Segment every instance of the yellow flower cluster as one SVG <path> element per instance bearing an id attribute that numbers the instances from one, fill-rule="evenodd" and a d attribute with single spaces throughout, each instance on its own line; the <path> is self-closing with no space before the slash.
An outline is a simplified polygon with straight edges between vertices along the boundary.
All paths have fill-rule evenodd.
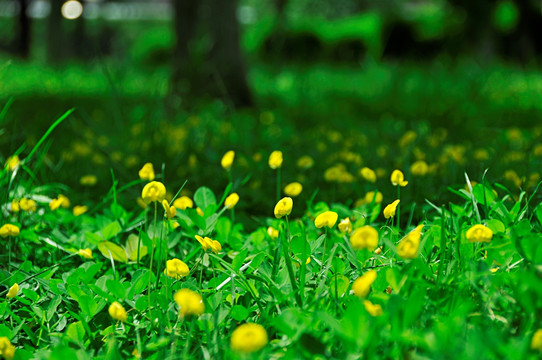
<path id="1" fill-rule="evenodd" d="M 189 274 L 189 269 L 187 265 L 182 261 L 176 258 L 173 259 L 169 260 L 166 263 L 166 268 L 164 271 L 165 275 L 172 278 L 179 279 Z"/>
<path id="2" fill-rule="evenodd" d="M 216 254 L 221 251 L 222 248 L 220 242 L 217 241 L 209 238 L 210 237 L 204 237 L 197 235 L 195 235 L 195 237 L 201 245 L 204 251 L 210 250 L 209 249 Z"/>
<path id="3" fill-rule="evenodd" d="M 18 236 L 20 232 L 20 230 L 18 226 L 11 224 L 5 224 L 1 227 L 0 228 L 0 236 L 4 238 L 8 237 L 9 236 Z"/>
<path id="4" fill-rule="evenodd" d="M 12 344 L 11 343 L 8 337 L 4 336 L 3 336 L 1 337 L 0 338 L 0 355 L 4 357 L 6 360 L 10 360 L 14 358 L 16 350 L 16 347 Z"/>
<path id="5" fill-rule="evenodd" d="M 179 316 L 185 317 L 192 315 L 200 315 L 204 312 L 205 308 L 201 295 L 189 289 L 185 288 L 178 291 L 174 294 L 174 300 L 179 307 Z"/>
<path id="6" fill-rule="evenodd" d="M 53 210 L 53 211 L 58 209 L 59 207 L 68 208 L 70 207 L 70 200 L 64 195 L 60 194 L 57 198 L 53 199 L 49 204 L 50 209 Z"/>

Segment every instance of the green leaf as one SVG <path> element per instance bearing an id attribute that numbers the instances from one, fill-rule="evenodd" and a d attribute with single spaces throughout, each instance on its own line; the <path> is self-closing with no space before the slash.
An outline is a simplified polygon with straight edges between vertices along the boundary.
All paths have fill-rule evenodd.
<path id="1" fill-rule="evenodd" d="M 197 206 L 201 208 L 203 212 L 210 204 L 216 204 L 216 198 L 212 190 L 206 187 L 199 187 L 201 188 L 197 189 L 194 195 L 194 200 Z"/>
<path id="2" fill-rule="evenodd" d="M 232 267 L 235 272 L 238 272 L 241 267 L 246 259 L 248 253 L 248 249 L 245 249 L 236 255 L 232 262 Z"/>
<path id="3" fill-rule="evenodd" d="M 106 285 L 108 289 L 117 299 L 118 300 L 124 300 L 126 296 L 126 288 L 117 280 L 113 279 L 109 279 L 106 281 Z"/>
<path id="4" fill-rule="evenodd" d="M 127 262 L 127 255 L 125 250 L 119 246 L 113 243 L 108 241 L 104 241 L 104 242 L 99 243 L 98 248 L 103 255 L 108 259 L 112 256 L 114 260 L 123 262 Z"/>
<path id="5" fill-rule="evenodd" d="M 76 321 L 78 322 L 72 323 L 67 327 L 66 334 L 69 338 L 78 343 L 82 343 L 84 339 L 85 331 L 83 325 L 80 321 Z"/>
<path id="6" fill-rule="evenodd" d="M 491 219 L 487 221 L 486 222 L 486 226 L 490 229 L 491 229 L 494 234 L 503 233 L 506 229 L 505 225 L 499 220 L 497 219 Z"/>
<path id="7" fill-rule="evenodd" d="M 114 221 L 103 228 L 101 232 L 104 240 L 108 240 L 114 237 L 115 236 L 122 230 L 120 224 L 116 221 Z"/>
<path id="8" fill-rule="evenodd" d="M 139 259 L 143 258 L 148 252 L 148 247 L 143 245 L 143 241 L 141 238 L 141 244 L 137 235 L 133 234 L 132 234 L 128 237 L 126 244 L 126 252 L 128 255 L 130 260 L 132 261 L 136 261 L 138 260 L 137 256 L 138 252 L 138 243 L 139 245 Z"/>
<path id="9" fill-rule="evenodd" d="M 349 280 L 346 276 L 342 275 L 337 275 L 333 277 L 332 277 L 329 285 L 329 289 L 332 294 L 337 297 L 341 297 L 345 294 L 347 290 L 350 285 L 350 281 Z"/>
<path id="10" fill-rule="evenodd" d="M 244 306 L 240 305 L 236 305 L 232 307 L 231 311 L 231 315 L 233 319 L 240 322 L 245 320 L 248 317 L 249 313 L 247 309 Z"/>
<path id="11" fill-rule="evenodd" d="M 96 313 L 98 308 L 98 304 L 96 302 L 91 296 L 87 295 L 82 295 L 78 300 L 79 305 L 83 313 L 90 318 L 92 318 Z"/>

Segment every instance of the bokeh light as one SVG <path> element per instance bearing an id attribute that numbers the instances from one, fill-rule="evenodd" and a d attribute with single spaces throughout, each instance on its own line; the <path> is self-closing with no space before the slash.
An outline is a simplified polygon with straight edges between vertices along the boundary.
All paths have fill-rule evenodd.
<path id="1" fill-rule="evenodd" d="M 79 18 L 82 15 L 83 11 L 83 6 L 79 1 L 73 0 L 71 0 L 66 2 L 62 5 L 61 12 L 63 17 L 67 19 L 72 20 Z"/>

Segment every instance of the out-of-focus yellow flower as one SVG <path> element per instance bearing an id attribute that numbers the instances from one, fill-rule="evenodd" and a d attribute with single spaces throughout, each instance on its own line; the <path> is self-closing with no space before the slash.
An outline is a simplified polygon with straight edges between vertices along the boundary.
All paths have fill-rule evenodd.
<path id="1" fill-rule="evenodd" d="M 373 200 L 375 204 L 380 204 L 383 200 L 383 195 L 381 192 L 369 191 L 370 192 L 366 193 L 365 197 L 356 203 L 356 206 L 373 203 Z"/>
<path id="2" fill-rule="evenodd" d="M 16 282 L 13 286 L 11 286 L 6 296 L 7 298 L 11 298 L 10 299 L 15 297 L 19 291 L 19 286 Z"/>
<path id="3" fill-rule="evenodd" d="M 376 172 L 373 170 L 367 167 L 363 167 L 360 171 L 361 176 L 367 181 L 372 183 L 376 182 L 377 178 Z"/>
<path id="4" fill-rule="evenodd" d="M 310 156 L 306 155 L 301 157 L 300 157 L 297 162 L 297 165 L 299 168 L 306 169 L 313 167 L 314 161 Z"/>
<path id="5" fill-rule="evenodd" d="M 93 257 L 93 256 L 92 252 L 90 248 L 86 248 L 84 249 L 80 249 L 78 250 L 78 254 L 84 258 L 88 259 L 92 259 Z"/>
<path id="6" fill-rule="evenodd" d="M 397 207 L 400 201 L 399 199 L 396 200 L 384 208 L 383 213 L 386 219 L 391 218 L 389 217 L 394 217 L 396 212 Z"/>
<path id="7" fill-rule="evenodd" d="M 153 181 L 145 185 L 142 192 L 142 197 L 143 201 L 147 204 L 158 201 L 162 202 L 164 200 L 166 193 L 166 188 L 161 182 Z"/>
<path id="8" fill-rule="evenodd" d="M 399 170 L 397 169 L 392 172 L 390 179 L 393 186 L 398 186 L 405 187 L 408 183 L 408 181 L 405 181 L 404 176 L 404 174 Z"/>
<path id="9" fill-rule="evenodd" d="M 284 191 L 284 192 L 287 196 L 294 197 L 298 196 L 301 192 L 302 192 L 303 188 L 302 184 L 298 182 L 292 182 L 285 186 Z"/>
<path id="10" fill-rule="evenodd" d="M 316 217 L 315 222 L 314 222 L 316 227 L 319 228 L 325 227 L 332 228 L 335 224 L 336 223 L 338 218 L 338 214 L 336 212 L 330 211 L 325 211 Z"/>
<path id="11" fill-rule="evenodd" d="M 169 260 L 166 261 L 166 269 L 164 270 L 164 274 L 169 277 L 176 278 L 174 279 L 179 279 L 189 274 L 189 269 L 187 265 L 182 261 L 176 258 L 173 259 Z"/>
<path id="12" fill-rule="evenodd" d="M 232 165 L 235 158 L 235 153 L 233 150 L 229 150 L 231 151 L 226 152 L 222 158 L 221 161 L 221 166 L 227 171 L 229 171 L 230 170 Z"/>
<path id="13" fill-rule="evenodd" d="M 74 216 L 79 216 L 83 214 L 88 211 L 88 207 L 83 205 L 77 205 L 75 206 L 74 206 L 72 211 Z"/>
<path id="14" fill-rule="evenodd" d="M 176 216 L 176 210 L 175 206 L 170 206 L 167 200 L 163 200 L 162 203 L 167 218 L 170 219 Z"/>
<path id="15" fill-rule="evenodd" d="M 338 227 L 340 232 L 343 233 L 349 234 L 352 230 L 352 224 L 349 218 L 344 218 L 339 222 Z"/>
<path id="16" fill-rule="evenodd" d="M 98 179 L 97 179 L 96 175 L 88 174 L 90 175 L 85 175 L 80 178 L 80 184 L 84 186 L 94 186 L 97 182 Z"/>
<path id="17" fill-rule="evenodd" d="M 274 240 L 279 237 L 279 231 L 276 229 L 270 226 L 267 228 L 267 232 L 270 237 Z"/>
<path id="18" fill-rule="evenodd" d="M 363 226 L 363 227 L 356 229 L 350 238 L 350 242 L 354 250 L 367 249 L 372 252 L 378 245 L 379 239 L 379 235 L 376 229 L 368 225 Z"/>
<path id="19" fill-rule="evenodd" d="M 480 148 L 482 149 L 476 149 L 473 154 L 474 159 L 478 161 L 484 161 L 489 160 L 490 156 L 490 155 L 487 149 Z"/>
<path id="20" fill-rule="evenodd" d="M 187 196 L 181 196 L 180 198 L 176 199 L 173 203 L 173 204 L 177 209 L 184 210 L 187 208 L 193 208 L 194 204 L 193 200 Z"/>
<path id="21" fill-rule="evenodd" d="M 30 199 L 24 198 L 20 200 L 19 205 L 21 210 L 31 212 L 36 211 L 37 207 L 37 206 L 36 202 L 32 199 Z"/>
<path id="22" fill-rule="evenodd" d="M 13 156 L 8 158 L 6 162 L 6 167 L 9 171 L 13 171 L 17 169 L 19 167 L 20 161 L 19 157 L 16 155 Z"/>
<path id="23" fill-rule="evenodd" d="M 174 294 L 174 299 L 179 307 L 179 315 L 183 317 L 194 315 L 198 316 L 204 312 L 205 308 L 201 295 L 189 289 L 185 288 L 178 291 Z"/>
<path id="24" fill-rule="evenodd" d="M 537 144 L 533 149 L 533 154 L 537 157 L 542 157 L 542 144 Z"/>
<path id="25" fill-rule="evenodd" d="M 61 194 L 56 197 L 58 198 L 52 200 L 49 204 L 50 209 L 54 211 L 55 209 L 56 211 L 59 207 L 68 208 L 70 205 L 70 200 L 65 196 Z"/>
<path id="26" fill-rule="evenodd" d="M 11 203 L 11 204 L 10 208 L 12 212 L 19 212 L 20 210 L 20 203 L 18 201 L 14 200 Z"/>
<path id="27" fill-rule="evenodd" d="M 11 344 L 10 340 L 7 337 L 3 336 L 4 337 L 0 337 L 0 355 L 2 356 L 7 360 L 12 360 L 15 354 L 16 348 L 15 346 Z"/>
<path id="28" fill-rule="evenodd" d="M 281 167 L 283 160 L 283 155 L 281 151 L 273 151 L 270 155 L 269 160 L 268 162 L 271 169 L 276 169 Z"/>
<path id="29" fill-rule="evenodd" d="M 411 130 L 405 132 L 399 141 L 399 146 L 404 148 L 405 147 L 406 147 L 415 141 L 417 137 L 417 133 L 415 131 Z"/>
<path id="30" fill-rule="evenodd" d="M 374 270 L 370 270 L 355 280 L 352 286 L 352 289 L 355 295 L 361 298 L 365 298 L 369 293 L 372 285 L 376 279 L 378 273 Z"/>
<path id="31" fill-rule="evenodd" d="M 221 251 L 221 245 L 218 241 L 211 239 L 207 237 L 203 237 L 198 235 L 195 235 L 196 240 L 200 243 L 204 251 L 206 251 L 210 249 L 216 254 Z"/>
<path id="32" fill-rule="evenodd" d="M 0 236 L 4 238 L 8 237 L 9 236 L 18 236 L 20 232 L 20 230 L 18 226 L 11 224 L 5 224 L 1 227 L 0 228 Z"/>
<path id="33" fill-rule="evenodd" d="M 277 219 L 279 219 L 283 217 L 283 216 L 287 216 L 291 213 L 293 205 L 293 200 L 289 197 L 284 197 L 277 203 L 274 209 L 274 214 Z"/>
<path id="34" fill-rule="evenodd" d="M 424 161 L 422 160 L 418 160 L 411 165 L 410 170 L 413 176 L 424 176 L 428 173 L 429 169 L 429 168 L 428 164 Z"/>
<path id="35" fill-rule="evenodd" d="M 418 253 L 423 225 L 419 225 L 401 240 L 397 247 L 397 253 L 401 258 L 406 259 L 413 259 L 417 257 Z"/>
<path id="36" fill-rule="evenodd" d="M 522 183 L 522 180 L 514 170 L 508 170 L 504 172 L 504 177 L 506 180 L 511 182 L 518 187 L 521 187 Z"/>
<path id="37" fill-rule="evenodd" d="M 533 335 L 531 342 L 531 349 L 540 351 L 541 353 L 542 351 L 542 329 L 538 329 Z"/>
<path id="38" fill-rule="evenodd" d="M 111 317 L 115 320 L 123 322 L 127 321 L 127 313 L 123 306 L 118 302 L 114 301 L 110 306 L 108 310 Z"/>
<path id="39" fill-rule="evenodd" d="M 492 230 L 485 226 L 480 224 L 476 224 L 467 230 L 466 237 L 469 242 L 490 242 L 493 236 L 493 234 Z"/>
<path id="40" fill-rule="evenodd" d="M 236 328 L 232 334 L 231 341 L 231 348 L 235 351 L 243 353 L 252 353 L 260 350 L 267 344 L 268 340 L 267 332 L 261 325 L 253 323 L 245 323 Z"/>
<path id="41" fill-rule="evenodd" d="M 225 200 L 224 205 L 227 209 L 232 209 L 235 207 L 239 200 L 239 196 L 237 193 L 233 193 L 228 196 L 227 196 Z"/>
<path id="42" fill-rule="evenodd" d="M 149 163 L 145 163 L 138 173 L 141 180 L 145 180 L 152 181 L 155 179 L 155 175 L 154 168 L 152 163 L 148 162 Z"/>
<path id="43" fill-rule="evenodd" d="M 367 311 L 371 316 L 376 317 L 381 316 L 383 313 L 382 307 L 378 304 L 374 304 L 368 300 L 364 300 L 363 302 L 364 306 Z"/>
<path id="44" fill-rule="evenodd" d="M 198 208 L 197 206 L 196 211 L 199 216 L 204 216 L 204 214 L 203 210 L 199 207 Z"/>

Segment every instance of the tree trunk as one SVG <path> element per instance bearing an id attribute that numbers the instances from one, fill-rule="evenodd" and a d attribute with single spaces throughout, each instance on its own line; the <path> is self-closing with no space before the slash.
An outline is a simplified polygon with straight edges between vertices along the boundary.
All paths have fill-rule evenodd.
<path id="1" fill-rule="evenodd" d="M 30 33 L 30 20 L 27 14 L 27 11 L 29 0 L 18 0 L 19 8 L 19 26 L 17 46 L 17 53 L 22 57 L 27 59 L 30 55 L 30 40 L 31 42 Z"/>
<path id="2" fill-rule="evenodd" d="M 236 106 L 249 106 L 253 104 L 251 93 L 249 89 L 246 77 L 246 71 L 239 42 L 240 36 L 239 25 L 236 16 L 236 0 L 221 0 L 212 2 L 210 27 L 213 40 L 213 47 L 211 51 L 211 60 L 216 72 L 215 80 L 219 89 L 224 97 L 228 99 Z"/>
<path id="3" fill-rule="evenodd" d="M 62 19 L 61 10 L 62 2 L 58 0 L 50 0 L 50 6 L 51 10 L 47 22 L 47 58 L 50 63 L 58 62 L 62 57 L 62 46 L 64 42 L 62 27 Z"/>

